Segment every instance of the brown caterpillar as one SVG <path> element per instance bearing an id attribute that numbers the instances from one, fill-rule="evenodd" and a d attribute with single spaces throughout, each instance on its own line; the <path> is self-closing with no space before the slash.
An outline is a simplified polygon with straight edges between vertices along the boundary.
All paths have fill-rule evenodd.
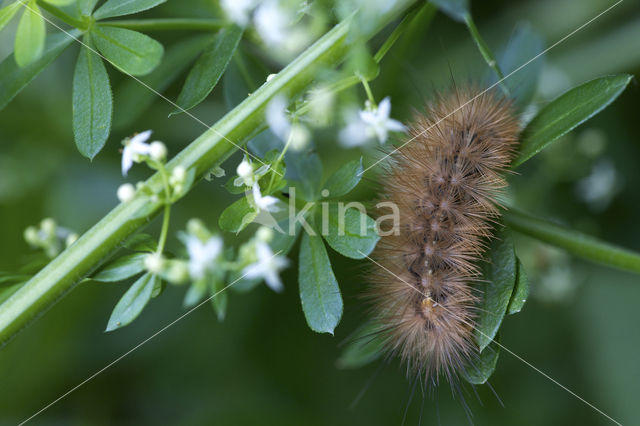
<path id="1" fill-rule="evenodd" d="M 382 200 L 396 203 L 399 211 L 399 228 L 396 234 L 382 237 L 373 255 L 377 267 L 371 274 L 372 284 L 367 295 L 371 302 L 371 309 L 389 355 L 399 355 L 411 373 L 423 378 L 426 384 L 438 385 L 439 376 L 444 376 L 453 386 L 467 364 L 475 359 L 477 350 L 473 337 L 475 303 L 478 299 L 474 284 L 481 288 L 479 265 L 499 214 L 495 199 L 507 184 L 503 176 L 510 164 L 517 142 L 519 127 L 510 101 L 494 94 L 467 90 L 456 90 L 451 94 L 440 96 L 428 107 L 425 115 L 417 114 L 409 130 L 410 140 L 393 154 L 389 171 L 383 179 Z"/>

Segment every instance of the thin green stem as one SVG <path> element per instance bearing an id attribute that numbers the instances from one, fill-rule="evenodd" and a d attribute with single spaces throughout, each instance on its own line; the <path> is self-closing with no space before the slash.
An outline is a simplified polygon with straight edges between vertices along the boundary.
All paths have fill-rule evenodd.
<path id="1" fill-rule="evenodd" d="M 90 274 L 110 255 L 117 249 L 122 241 L 148 223 L 160 210 L 164 203 L 149 202 L 149 195 L 140 193 L 130 201 L 121 203 L 0 305 L 0 345 L 4 345 L 12 337 Z M 275 96 L 281 93 L 291 99 L 306 90 L 315 80 L 320 67 L 335 67 L 345 59 L 352 43 L 359 42 L 357 38 L 348 37 L 353 20 L 352 15 L 337 25 L 302 53 L 274 77 L 251 95 L 190 144 L 166 165 L 168 171 L 179 165 L 189 172 L 193 169 L 196 179 L 201 179 L 212 168 L 219 165 L 230 156 L 253 135 L 263 124 L 266 105 Z M 370 37 L 395 18 L 415 0 L 397 0 L 391 9 L 381 16 L 366 36 Z M 145 182 L 145 187 L 154 194 L 159 195 L 164 189 L 161 174 L 157 172 Z"/>
<path id="2" fill-rule="evenodd" d="M 225 26 L 225 21 L 218 19 L 182 18 L 168 18 L 164 19 L 131 19 L 115 20 L 99 21 L 100 25 L 107 26 L 124 28 L 139 31 L 154 31 L 177 30 L 200 31 L 216 31 Z"/>
<path id="3" fill-rule="evenodd" d="M 530 215 L 511 208 L 503 214 L 505 224 L 514 230 L 544 242 L 564 249 L 573 254 L 599 263 L 634 272 L 640 273 L 640 254 L 611 244 L 579 232 Z"/>
<path id="4" fill-rule="evenodd" d="M 369 85 L 367 80 L 363 77 L 363 76 L 359 75 L 358 76 L 362 84 L 363 85 L 369 101 L 374 107 L 376 104 L 375 99 Z"/>
<path id="5" fill-rule="evenodd" d="M 169 229 L 171 206 L 171 189 L 166 169 L 163 163 L 158 163 L 159 165 L 158 170 L 162 178 L 164 189 L 165 194 L 163 220 L 160 236 L 157 249 L 157 254 L 162 254 L 165 247 Z"/>
<path id="6" fill-rule="evenodd" d="M 68 25 L 79 29 L 85 31 L 88 29 L 89 23 L 75 18 L 63 11 L 57 7 L 50 4 L 42 0 L 37 0 L 36 3 L 43 9 L 60 20 L 64 22 Z"/>
<path id="7" fill-rule="evenodd" d="M 465 14 L 465 23 L 480 52 L 488 66 L 496 73 L 500 82 L 500 86 L 504 93 L 508 96 L 509 92 L 507 87 L 503 83 L 504 76 L 491 50 L 481 36 L 470 14 Z"/>

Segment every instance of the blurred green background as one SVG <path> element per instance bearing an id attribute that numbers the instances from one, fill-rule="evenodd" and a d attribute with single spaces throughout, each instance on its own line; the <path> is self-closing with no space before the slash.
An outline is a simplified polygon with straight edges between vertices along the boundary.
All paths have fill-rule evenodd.
<path id="1" fill-rule="evenodd" d="M 286 290 L 281 296 L 261 286 L 246 294 L 231 292 L 227 319 L 220 324 L 209 306 L 200 308 L 35 418 L 33 424 L 56 424 L 385 425 L 401 423 L 410 388 L 403 367 L 395 361 L 379 371 L 379 362 L 359 370 L 340 370 L 335 367 L 341 343 L 364 319 L 359 295 L 364 287 L 362 262 L 350 261 L 330 253 L 345 300 L 345 314 L 335 336 L 313 334 L 305 324 L 299 301 L 295 267 L 283 274 Z M 21 238 L 24 228 L 47 216 L 83 232 L 116 204 L 116 188 L 124 181 L 119 172 L 119 139 L 150 127 L 174 154 L 204 130 L 186 114 L 166 118 L 172 107 L 159 99 L 133 126 L 114 131 L 104 151 L 91 163 L 76 152 L 71 131 L 71 83 L 77 47 L 71 47 L 0 113 L 0 270 L 16 270 L 31 251 Z M 506 318 L 500 335 L 504 345 L 625 425 L 640 424 L 636 408 L 640 389 L 639 276 L 582 262 L 523 237 L 518 239 L 518 251 L 531 278 L 532 294 L 522 313 Z M 517 206 L 632 249 L 639 250 L 640 174 L 640 93 L 635 80 L 613 105 L 517 171 L 511 179 L 510 195 Z M 171 288 L 152 302 L 132 325 L 110 334 L 102 333 L 111 311 L 128 284 L 88 283 L 81 285 L 0 351 L 0 424 L 14 424 L 26 418 L 182 314 L 183 289 Z M 463 26 L 438 13 L 428 30 L 417 33 L 402 51 L 391 51 L 372 87 L 377 97 L 392 96 L 394 118 L 405 120 L 438 90 L 451 86 L 451 70 L 457 84 L 482 80 L 487 68 Z M 563 91 L 589 79 L 611 73 L 640 72 L 640 4 L 628 0 L 548 53 L 534 104 L 539 107 Z M 504 404 L 503 408 L 486 385 L 465 393 L 477 425 L 605 425 L 609 421 L 509 354 L 502 353 L 491 384 Z M 473 2 L 472 12 L 489 45 L 498 52 L 518 22 L 528 22 L 550 45 L 610 5 L 601 0 L 495 1 Z M 202 183 L 173 210 L 173 230 L 179 230 L 189 217 L 199 217 L 212 227 L 231 197 L 218 183 Z M 466 424 L 462 408 L 444 385 L 437 396 L 424 403 L 423 424 Z M 358 151 L 336 155 L 332 132 L 319 135 L 315 142 L 329 172 Z M 226 112 L 220 86 L 193 114 L 211 124 Z M 189 1 L 191 17 L 214 16 L 213 1 Z M 11 53 L 14 30 L 0 33 L 0 60 Z M 353 195 L 354 199 L 372 199 L 376 174 L 371 172 L 369 182 Z M 418 394 L 409 406 L 406 424 L 417 424 L 422 397 Z M 175 16 L 176 0 L 171 0 L 147 16 Z M 152 35 L 167 45 L 184 33 L 156 33 Z M 114 89 L 126 78 L 108 69 Z M 144 178 L 146 170 L 134 167 L 131 181 Z M 352 403 L 374 375 L 365 395 L 352 408 Z M 174 100 L 180 88 L 180 82 L 166 92 Z M 239 159 L 236 155 L 224 165 L 232 171 Z"/>

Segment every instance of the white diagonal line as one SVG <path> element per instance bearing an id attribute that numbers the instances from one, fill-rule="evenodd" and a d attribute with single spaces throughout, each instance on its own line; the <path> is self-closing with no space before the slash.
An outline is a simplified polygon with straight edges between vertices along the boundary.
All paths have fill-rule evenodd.
<path id="1" fill-rule="evenodd" d="M 160 334 L 165 331 L 190 314 L 245 277 L 246 273 L 241 276 L 223 288 L 189 310 L 135 346 L 81 382 L 56 399 L 39 410 L 28 418 L 19 423 L 19 426 L 22 426 L 76 390 L 99 375 L 106 370 Z M 279 251 L 273 255 L 272 258 L 280 254 L 283 251 Z"/>
<path id="2" fill-rule="evenodd" d="M 604 412 L 562 384 L 509 349 L 481 331 L 476 328 L 471 324 L 464 320 L 460 319 L 460 321 L 471 327 L 476 331 L 488 339 L 492 340 L 494 344 L 500 347 L 519 360 L 573 396 L 609 420 L 617 425 L 622 426 L 622 424 L 615 420 Z M 421 295 L 426 296 L 420 290 L 413 286 L 373 259 L 366 254 L 359 250 L 358 250 L 362 255 L 408 286 L 416 291 Z M 448 310 L 441 304 L 438 305 L 447 312 Z"/>
<path id="3" fill-rule="evenodd" d="M 419 137 L 438 124 L 486 93 L 511 76 L 522 69 L 529 64 L 559 45 L 578 32 L 602 16 L 621 3 L 624 0 L 618 0 L 618 1 L 594 17 L 571 32 L 556 42 L 540 53 L 524 63 L 514 70 L 509 73 L 505 76 L 494 83 L 474 97 L 443 117 L 427 128 L 387 154 L 359 173 L 360 176 L 387 158 L 395 153 L 414 140 Z"/>
<path id="4" fill-rule="evenodd" d="M 263 165 L 268 165 L 259 158 L 255 156 L 243 147 L 235 143 L 224 135 L 219 132 L 211 126 L 208 125 L 204 122 L 188 111 L 181 107 L 159 92 L 157 91 L 140 79 L 125 71 L 119 68 L 118 68 L 122 73 L 130 77 L 149 90 L 170 104 L 181 112 L 184 113 L 198 122 L 208 129 L 213 131 L 218 136 L 222 138 Z M 62 28 L 42 14 L 41 12 L 33 8 L 26 3 L 25 0 L 16 0 L 26 8 L 35 13 L 39 13 L 43 19 L 58 29 L 65 34 L 79 43 L 90 51 L 109 63 L 115 66 L 112 62 L 96 50 L 91 47 L 78 38 Z M 273 172 L 283 177 L 284 176 L 276 170 L 272 168 Z"/>

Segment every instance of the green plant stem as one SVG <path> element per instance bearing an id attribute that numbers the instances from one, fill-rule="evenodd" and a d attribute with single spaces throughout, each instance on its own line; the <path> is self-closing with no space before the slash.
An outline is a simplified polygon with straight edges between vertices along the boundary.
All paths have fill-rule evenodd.
<path id="1" fill-rule="evenodd" d="M 363 85 L 369 101 L 370 102 L 372 107 L 375 108 L 376 102 L 367 80 L 362 76 L 358 76 Z"/>
<path id="2" fill-rule="evenodd" d="M 510 209 L 503 214 L 505 224 L 516 231 L 552 245 L 562 248 L 575 255 L 603 264 L 634 272 L 640 273 L 640 254 L 599 240 L 598 239 L 530 215 L 514 209 Z"/>
<path id="3" fill-rule="evenodd" d="M 66 13 L 57 7 L 50 4 L 42 0 L 37 0 L 38 6 L 49 13 L 62 21 L 68 25 L 79 29 L 85 32 L 88 28 L 88 23 L 77 19 Z"/>
<path id="4" fill-rule="evenodd" d="M 124 28 L 139 31 L 154 31 L 177 30 L 202 31 L 216 31 L 225 26 L 227 22 L 218 19 L 182 18 L 169 18 L 165 19 L 133 19 L 115 20 L 99 21 L 100 25 L 107 26 Z"/>
<path id="5" fill-rule="evenodd" d="M 480 52 L 488 66 L 494 70 L 500 82 L 500 86 L 504 93 L 508 96 L 509 92 L 507 87 L 503 83 L 504 76 L 491 50 L 481 36 L 470 14 L 466 14 L 464 20 Z"/>
<path id="6" fill-rule="evenodd" d="M 45 310 L 72 289 L 81 280 L 96 269 L 102 261 L 115 251 L 123 240 L 149 222 L 159 211 L 164 203 L 160 202 L 150 204 L 148 195 L 138 194 L 133 200 L 120 204 L 39 272 L 0 306 L 0 345 L 4 344 L 31 321 L 43 314 Z M 319 67 L 335 67 L 347 57 L 349 44 L 358 41 L 349 36 L 352 16 L 341 22 L 303 52 L 272 79 L 261 87 L 173 158 L 166 166 L 168 171 L 179 165 L 189 171 L 194 169 L 196 178 L 200 179 L 212 168 L 219 165 L 256 134 L 264 119 L 264 110 L 267 104 L 276 94 L 281 93 L 290 98 L 299 94 L 312 83 Z M 391 9 L 381 16 L 366 37 L 370 37 L 414 2 L 411 0 L 398 0 Z M 159 194 L 164 187 L 160 173 L 156 173 L 144 183 L 154 194 Z"/>

